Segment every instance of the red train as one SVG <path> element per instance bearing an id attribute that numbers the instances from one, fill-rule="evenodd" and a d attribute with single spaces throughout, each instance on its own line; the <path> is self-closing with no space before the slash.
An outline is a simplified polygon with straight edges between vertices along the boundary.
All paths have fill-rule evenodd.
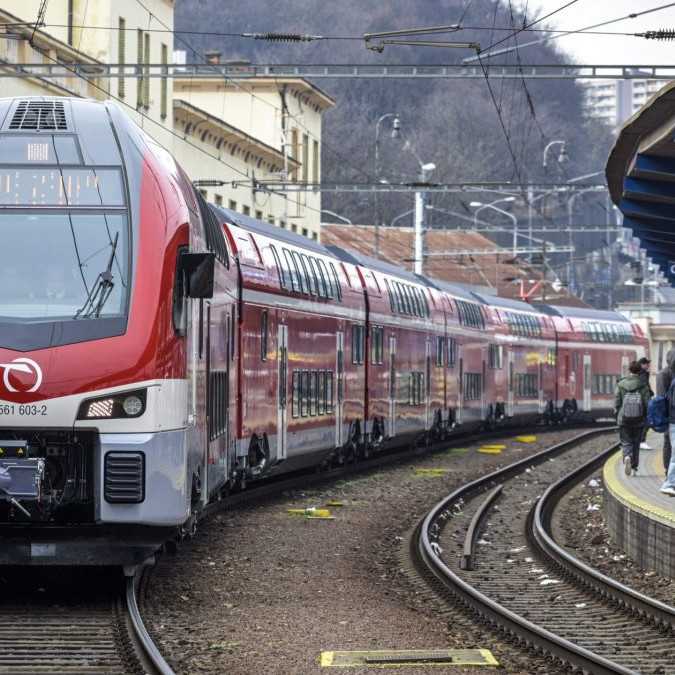
<path id="1" fill-rule="evenodd" d="M 132 564 L 143 560 L 163 541 L 193 527 L 201 510 L 211 501 L 254 480 L 308 466 L 364 457 L 390 446 L 445 438 L 458 428 L 484 428 L 529 419 L 550 421 L 609 415 L 614 384 L 630 360 L 644 355 L 647 343 L 637 327 L 617 313 L 527 304 L 476 293 L 340 249 L 325 246 L 205 202 L 170 156 L 127 119 L 114 104 L 62 98 L 0 99 L 0 370 L 0 563 Z"/>

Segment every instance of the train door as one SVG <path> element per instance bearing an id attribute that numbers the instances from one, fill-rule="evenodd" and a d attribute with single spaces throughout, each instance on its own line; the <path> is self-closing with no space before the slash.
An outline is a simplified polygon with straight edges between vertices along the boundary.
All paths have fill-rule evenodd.
<path id="1" fill-rule="evenodd" d="M 431 387 L 431 339 L 427 337 L 426 344 L 426 358 L 425 365 L 426 363 L 425 382 L 425 430 L 429 430 L 431 427 L 430 411 Z"/>
<path id="2" fill-rule="evenodd" d="M 583 372 L 582 376 L 583 384 L 583 404 L 582 411 L 591 411 L 591 396 L 592 374 L 592 358 L 590 354 L 584 354 L 583 359 Z"/>
<path id="3" fill-rule="evenodd" d="M 388 393 L 389 397 L 388 433 L 389 437 L 395 436 L 396 432 L 396 336 L 390 336 L 389 341 L 389 389 Z"/>
<path id="4" fill-rule="evenodd" d="M 344 444 L 343 431 L 344 403 L 344 332 L 336 332 L 336 381 L 337 393 L 335 411 L 335 418 L 336 422 L 335 433 L 335 446 L 340 447 Z"/>
<path id="5" fill-rule="evenodd" d="M 621 377 L 626 377 L 629 373 L 628 366 L 629 368 L 630 357 L 628 356 L 622 356 L 621 363 Z"/>
<path id="6" fill-rule="evenodd" d="M 507 349 L 507 375 L 508 379 L 507 388 L 508 386 L 507 395 L 507 412 L 506 410 L 507 417 L 514 417 L 514 396 L 515 374 L 515 355 L 513 349 Z"/>
<path id="7" fill-rule="evenodd" d="M 288 386 L 288 326 L 281 324 L 278 327 L 278 386 L 277 409 L 277 460 L 280 461 L 287 458 L 287 428 L 288 424 L 287 413 L 287 408 L 288 398 L 287 394 Z"/>
<path id="8" fill-rule="evenodd" d="M 464 402 L 464 367 L 463 358 L 461 355 L 461 344 L 458 348 L 460 349 L 459 363 L 458 380 L 458 393 L 457 416 L 457 422 L 461 424 Z"/>
<path id="9" fill-rule="evenodd" d="M 481 380 L 481 420 L 485 420 L 487 415 L 487 391 L 486 393 L 487 385 L 487 366 L 485 358 L 485 355 L 483 355 L 482 369 Z"/>

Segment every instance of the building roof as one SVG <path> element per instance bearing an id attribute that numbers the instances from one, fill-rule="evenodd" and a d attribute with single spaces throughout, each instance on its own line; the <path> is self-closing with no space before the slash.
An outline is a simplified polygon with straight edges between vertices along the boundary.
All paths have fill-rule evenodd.
<path id="1" fill-rule="evenodd" d="M 174 115 L 178 118 L 185 118 L 186 126 L 189 120 L 199 126 L 198 131 L 200 135 L 211 133 L 216 141 L 221 141 L 226 147 L 230 147 L 233 152 L 250 153 L 265 160 L 275 167 L 284 167 L 284 156 L 282 152 L 219 118 L 188 102 L 181 99 L 173 98 Z M 287 160 L 291 166 L 300 166 L 299 162 L 288 156 Z"/>
<path id="2" fill-rule="evenodd" d="M 428 230 L 425 236 L 425 248 L 432 255 L 425 259 L 424 274 L 436 286 L 438 282 L 494 288 L 499 296 L 520 299 L 520 280 L 542 279 L 540 271 L 513 257 L 508 249 L 503 249 L 478 232 L 469 230 Z M 368 225 L 355 225 L 323 223 L 321 233 L 322 243 L 329 248 L 333 245 L 354 251 L 363 256 L 375 257 L 375 227 Z M 414 233 L 412 228 L 380 228 L 380 256 L 383 262 L 413 270 L 413 239 Z M 562 302 L 587 306 L 583 302 L 566 293 L 558 294 L 547 290 L 547 301 L 558 303 Z"/>
<path id="3" fill-rule="evenodd" d="M 649 99 L 647 103 L 623 125 L 607 162 L 606 175 L 612 199 L 624 215 L 624 226 L 632 229 L 653 261 L 659 265 L 672 283 L 675 279 L 675 271 L 671 269 L 671 261 L 675 261 L 675 146 L 672 141 L 675 131 L 675 82 L 670 82 Z"/>

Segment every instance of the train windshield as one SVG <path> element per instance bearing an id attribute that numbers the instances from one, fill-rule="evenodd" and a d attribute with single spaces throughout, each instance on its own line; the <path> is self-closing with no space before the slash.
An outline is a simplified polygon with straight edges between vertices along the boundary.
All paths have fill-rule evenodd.
<path id="1" fill-rule="evenodd" d="M 72 211 L 28 212 L 0 213 L 0 319 L 13 320 L 73 320 L 125 316 L 129 273 L 128 257 L 129 245 L 127 219 L 123 213 L 80 213 Z"/>

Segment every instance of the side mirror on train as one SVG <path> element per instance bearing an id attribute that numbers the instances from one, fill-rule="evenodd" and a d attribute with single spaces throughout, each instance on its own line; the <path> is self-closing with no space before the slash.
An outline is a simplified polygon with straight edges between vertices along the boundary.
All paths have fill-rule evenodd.
<path id="1" fill-rule="evenodd" d="M 182 273 L 185 280 L 185 293 L 186 297 L 204 299 L 213 297 L 214 289 L 215 254 L 210 253 L 183 253 L 180 257 L 179 271 Z"/>

